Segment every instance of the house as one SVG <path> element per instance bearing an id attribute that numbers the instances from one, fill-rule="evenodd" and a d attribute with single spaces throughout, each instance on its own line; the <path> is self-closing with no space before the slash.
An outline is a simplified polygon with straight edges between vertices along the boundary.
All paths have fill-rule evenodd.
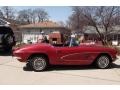
<path id="1" fill-rule="evenodd" d="M 119 45 L 120 43 L 120 26 L 118 25 L 114 26 L 113 27 L 109 29 L 109 34 L 107 35 L 107 39 L 114 45 Z M 99 36 L 97 32 L 93 26 L 86 26 L 88 27 L 84 27 L 83 31 L 84 31 L 85 40 L 92 40 L 93 41 L 98 40 L 99 41 L 100 40 Z M 102 27 L 97 28 L 99 29 L 100 33 L 104 34 L 104 31 Z"/>
<path id="2" fill-rule="evenodd" d="M 25 25 L 23 25 L 19 26 L 19 30 L 17 31 L 21 32 L 22 38 L 22 42 L 25 43 L 30 43 L 28 42 L 33 43 L 35 43 L 39 41 L 39 40 L 43 38 L 43 36 L 46 36 L 48 40 L 49 38 L 49 34 L 54 32 L 58 32 L 62 34 L 66 35 L 70 33 L 70 29 L 69 31 L 66 27 L 62 26 L 55 22 L 51 21 L 45 21 L 43 22 L 36 23 Z M 59 36 L 58 37 L 59 39 Z"/>

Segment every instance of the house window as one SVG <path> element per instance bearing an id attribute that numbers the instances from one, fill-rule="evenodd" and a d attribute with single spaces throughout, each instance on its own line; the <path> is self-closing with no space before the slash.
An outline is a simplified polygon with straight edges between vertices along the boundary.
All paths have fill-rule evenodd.
<path id="1" fill-rule="evenodd" d="M 40 34 L 42 31 L 42 29 L 40 29 Z"/>
<path id="2" fill-rule="evenodd" d="M 30 30 L 26 30 L 28 31 L 26 32 L 30 34 L 31 31 Z"/>

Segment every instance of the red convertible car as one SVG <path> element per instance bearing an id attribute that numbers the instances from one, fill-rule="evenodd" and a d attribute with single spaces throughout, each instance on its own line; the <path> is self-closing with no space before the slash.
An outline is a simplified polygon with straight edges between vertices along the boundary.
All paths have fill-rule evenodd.
<path id="1" fill-rule="evenodd" d="M 34 44 L 28 45 L 18 48 L 13 51 L 13 55 L 21 62 L 25 62 L 27 66 L 31 67 L 34 71 L 42 71 L 46 69 L 48 65 L 89 65 L 94 63 L 98 68 L 103 69 L 108 68 L 112 62 L 116 60 L 116 56 L 117 52 L 115 49 L 102 46 L 94 45 L 78 45 L 74 42 L 70 42 L 68 46 L 68 44 L 61 47 L 59 45 L 59 47 L 44 43 Z"/>

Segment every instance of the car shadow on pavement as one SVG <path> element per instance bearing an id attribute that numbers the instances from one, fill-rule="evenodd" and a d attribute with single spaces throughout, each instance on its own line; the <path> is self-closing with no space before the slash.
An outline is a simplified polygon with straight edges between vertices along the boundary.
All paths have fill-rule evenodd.
<path id="1" fill-rule="evenodd" d="M 120 68 L 120 65 L 118 65 L 114 63 L 113 63 L 110 69 L 115 68 Z"/>
<path id="2" fill-rule="evenodd" d="M 63 71 L 68 70 L 83 70 L 94 69 L 94 66 L 90 65 L 86 66 L 72 65 L 68 66 L 61 65 L 59 66 L 52 66 L 47 70 L 50 71 L 60 71 L 65 70 Z"/>
<path id="3" fill-rule="evenodd" d="M 70 66 L 53 66 L 48 69 L 48 71 L 60 71 L 65 70 L 63 71 L 68 70 L 96 70 L 99 69 L 94 66 L 94 65 L 80 66 L 75 66 L 77 65 L 73 66 L 74 65 Z M 111 64 L 110 68 L 107 69 L 109 69 L 120 68 L 120 65 L 118 65 L 114 63 L 112 64 Z"/>
<path id="4" fill-rule="evenodd" d="M 0 56 L 12 56 L 12 52 L 2 51 L 0 49 Z"/>
<path id="5" fill-rule="evenodd" d="M 78 66 L 74 65 L 66 66 L 60 65 L 56 65 L 58 66 L 49 66 L 47 70 L 45 70 L 46 72 L 49 71 L 61 71 L 74 70 L 97 70 L 97 68 L 96 67 L 92 65 L 82 66 L 76 65 Z M 108 67 L 109 71 L 111 69 L 117 68 L 120 68 L 120 65 L 115 64 L 113 63 L 109 69 Z M 34 71 L 29 68 L 24 67 L 23 70 L 26 71 Z"/>

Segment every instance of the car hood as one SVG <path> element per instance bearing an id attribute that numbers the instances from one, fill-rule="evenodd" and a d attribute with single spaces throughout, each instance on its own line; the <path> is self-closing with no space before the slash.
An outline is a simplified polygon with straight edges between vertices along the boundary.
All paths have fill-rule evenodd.
<path id="1" fill-rule="evenodd" d="M 50 44 L 42 43 L 38 43 L 36 44 L 28 44 L 21 47 L 22 48 L 30 47 L 39 46 L 50 46 Z"/>

